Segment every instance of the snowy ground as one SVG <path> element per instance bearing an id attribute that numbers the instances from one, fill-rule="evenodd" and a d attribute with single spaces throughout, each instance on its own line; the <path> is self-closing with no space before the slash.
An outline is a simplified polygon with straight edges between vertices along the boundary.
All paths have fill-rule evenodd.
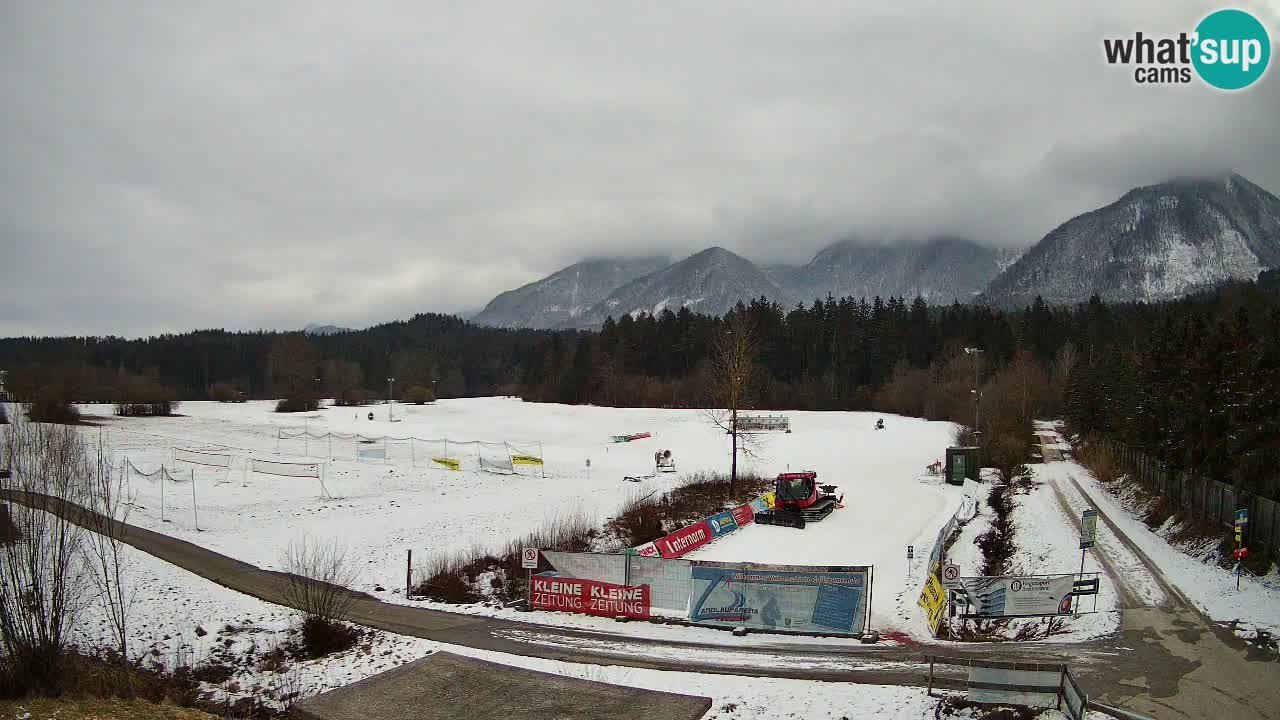
<path id="1" fill-rule="evenodd" d="M 1273 576 L 1266 585 L 1254 578 L 1247 578 L 1237 591 L 1235 574 L 1171 546 L 1165 537 L 1172 529 L 1166 527 L 1153 531 L 1130 513 L 1124 498 L 1113 495 L 1097 481 L 1087 469 L 1072 460 L 1045 464 L 1040 472 L 1045 479 L 1058 482 L 1074 508 L 1078 510 L 1097 504 L 1154 563 L 1166 579 L 1213 620 L 1226 623 L 1238 622 L 1244 635 L 1252 637 L 1254 628 L 1265 628 L 1274 635 L 1280 632 L 1280 582 Z M 1154 605 L 1163 602 L 1163 594 L 1146 572 L 1125 572 L 1141 601 Z M 1122 546 L 1103 523 L 1098 522 L 1099 542 L 1123 565 L 1141 567 L 1141 563 Z M 1050 423 L 1039 423 L 1037 432 L 1052 433 L 1062 449 L 1069 451 L 1070 447 Z M 1081 497 L 1071 483 L 1072 478 L 1088 493 L 1088 498 Z"/>
<path id="2" fill-rule="evenodd" d="M 387 422 L 387 407 L 326 409 L 303 415 L 276 415 L 272 403 L 184 403 L 178 418 L 115 418 L 106 405 L 83 408 L 98 419 L 116 456 L 149 473 L 163 464 L 186 483 L 166 483 L 162 523 L 159 479 L 131 473 L 130 488 L 136 503 L 128 520 L 267 568 L 279 568 L 282 548 L 297 537 L 340 538 L 363 563 L 359 586 L 389 600 L 404 587 L 405 551 L 412 549 L 415 559 L 476 545 L 495 546 L 531 530 L 556 514 L 581 510 L 601 523 L 630 497 L 671 488 L 679 475 L 701 470 L 724 470 L 729 462 L 726 438 L 697 410 L 623 409 L 524 403 L 510 398 L 477 398 L 395 408 L 396 423 Z M 874 431 L 875 413 L 789 413 L 793 433 L 764 435 L 760 458 L 745 467 L 769 476 L 790 469 L 811 469 L 846 493 L 846 507 L 809 530 L 751 526 L 702 550 L 696 557 L 801 564 L 875 565 L 877 583 L 871 622 L 879 629 L 895 628 L 894 595 L 906 577 L 906 545 L 928 541 L 960 502 L 958 489 L 915 482 L 925 466 L 941 457 L 953 431 L 950 424 L 886 415 L 887 430 Z M 279 430 L 362 434 L 367 437 L 451 438 L 455 457 L 463 440 L 506 441 L 525 453 L 540 447 L 546 468 L 522 466 L 518 476 L 480 472 L 468 458 L 461 473 L 430 464 L 428 458 L 443 452 L 443 446 L 389 442 L 392 461 L 356 461 L 354 440 L 277 440 Z M 246 458 L 302 461 L 324 456 L 326 497 L 316 480 L 241 473 Z M 232 471 L 173 462 L 173 447 L 224 451 L 236 457 Z M 672 449 L 680 473 L 653 476 L 639 483 L 622 482 L 624 476 L 653 475 L 653 452 Z M 653 438 L 624 444 L 610 443 L 610 435 L 651 431 Z M 191 497 L 191 477 L 195 478 L 196 512 Z"/>
<path id="3" fill-rule="evenodd" d="M 1078 531 L 1061 508 L 1051 485 L 1039 479 L 1044 466 L 1032 465 L 1033 482 L 1019 485 L 1013 494 L 1014 505 L 1013 514 L 1015 553 L 1010 562 L 1010 573 L 1017 575 L 1079 573 Z M 1075 642 L 1108 635 L 1118 630 L 1121 618 L 1115 580 L 1092 557 L 1087 559 L 1083 572 L 1100 572 L 1100 591 L 1098 595 L 1081 599 L 1081 614 L 1053 619 L 1061 627 L 1045 638 L 1048 620 L 1026 618 L 1012 619 L 992 629 L 992 635 L 1013 639 L 1026 632 L 1049 642 Z M 981 575 L 984 559 L 976 540 L 993 527 L 994 512 L 988 503 L 988 497 L 998 474 L 987 468 L 983 473 L 986 481 L 975 487 L 977 514 L 962 526 L 947 554 L 947 561 L 958 566 L 963 577 Z M 959 629 L 961 620 L 952 620 L 954 626 Z M 923 613 L 917 614 L 923 624 Z"/>
<path id="4" fill-rule="evenodd" d="M 629 686 L 711 697 L 714 704 L 706 720 L 758 720 L 780 717 L 814 720 L 867 718 L 912 720 L 934 718 L 939 699 L 925 695 L 924 689 L 723 675 L 671 672 L 614 666 L 586 665 L 500 654 L 373 630 L 351 651 L 319 660 L 290 662 L 281 671 L 261 667 L 261 656 L 288 639 L 297 618 L 291 611 L 229 590 L 144 554 L 129 550 L 126 555 L 127 581 L 139 597 L 130 615 L 132 654 L 145 654 L 171 669 L 176 663 L 199 665 L 213 660 L 236 668 L 227 682 L 204 687 L 216 698 L 271 697 L 297 692 L 303 698 L 347 684 L 442 650 L 540 671 Z M 76 640 L 87 645 L 109 641 L 101 610 L 91 605 L 84 612 Z M 1047 712 L 1041 718 L 1062 718 L 1057 712 Z"/>

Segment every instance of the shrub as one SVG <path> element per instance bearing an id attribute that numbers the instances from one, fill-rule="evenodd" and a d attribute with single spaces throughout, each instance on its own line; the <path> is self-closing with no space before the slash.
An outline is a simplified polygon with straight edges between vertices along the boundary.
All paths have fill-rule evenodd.
<path id="1" fill-rule="evenodd" d="M 732 493 L 728 475 L 701 472 L 685 476 L 677 487 L 659 497 L 647 496 L 630 500 L 606 527 L 606 533 L 622 545 L 633 547 L 656 539 L 678 528 L 721 511 L 728 507 L 744 503 L 773 487 L 769 479 L 753 475 L 739 475 L 736 493 Z"/>
<path id="2" fill-rule="evenodd" d="M 984 561 L 982 574 L 987 576 L 1004 575 L 1008 570 L 1008 564 L 1015 551 L 1014 540 L 1014 526 L 1011 519 L 1013 504 L 1010 498 L 1010 485 L 996 485 L 991 491 L 987 502 L 996 514 L 991 529 L 975 540 L 983 553 Z"/>
<path id="3" fill-rule="evenodd" d="M 336 394 L 333 402 L 334 406 L 349 407 L 362 406 L 368 404 L 376 399 L 375 393 L 369 390 L 363 388 L 353 387 Z"/>
<path id="4" fill-rule="evenodd" d="M 307 412 L 314 411 L 319 409 L 319 399 L 309 396 L 296 396 L 280 399 L 277 403 L 275 412 L 280 413 Z"/>
<path id="5" fill-rule="evenodd" d="M 311 658 L 319 658 L 331 653 L 344 651 L 355 645 L 360 636 L 359 630 L 345 623 L 312 615 L 305 618 L 300 629 L 304 652 Z"/>
<path id="6" fill-rule="evenodd" d="M 244 402 L 244 395 L 231 384 L 224 382 L 220 382 L 212 385 L 209 390 L 208 396 L 210 400 L 225 403 Z"/>
<path id="7" fill-rule="evenodd" d="M 475 603 L 490 597 L 500 600 L 511 600 L 525 597 L 525 571 L 521 566 L 521 551 L 525 546 L 554 551 L 581 552 L 590 550 L 597 533 L 593 520 L 583 509 L 547 517 L 539 528 L 521 538 L 513 539 L 494 552 L 476 546 L 461 552 L 433 555 L 417 569 L 423 579 L 414 590 L 415 594 L 443 602 L 458 603 Z"/>
<path id="8" fill-rule="evenodd" d="M 1078 447 L 1077 456 L 1080 461 L 1100 482 L 1109 483 L 1118 477 L 1116 459 L 1109 444 L 1102 441 L 1097 435 L 1091 435 Z"/>
<path id="9" fill-rule="evenodd" d="M 413 385 L 405 391 L 402 398 L 403 402 L 418 405 L 434 402 L 435 398 L 431 391 L 427 388 L 419 385 Z"/>
<path id="10" fill-rule="evenodd" d="M 43 387 L 38 391 L 35 400 L 28 408 L 28 417 L 34 422 L 69 424 L 77 424 L 80 420 L 80 412 L 73 404 L 65 386 L 58 384 L 52 384 Z"/>

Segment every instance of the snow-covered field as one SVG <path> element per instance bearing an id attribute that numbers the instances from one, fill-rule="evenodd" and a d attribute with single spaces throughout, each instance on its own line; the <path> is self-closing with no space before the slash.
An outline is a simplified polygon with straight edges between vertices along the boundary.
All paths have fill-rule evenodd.
<path id="1" fill-rule="evenodd" d="M 298 538 L 338 538 L 361 563 L 359 586 L 389 600 L 404 587 L 405 552 L 412 549 L 415 560 L 472 546 L 495 546 L 532 530 L 558 513 L 583 511 L 601 523 L 629 498 L 673 487 L 679 476 L 701 470 L 726 470 L 729 452 L 726 437 L 697 410 L 623 409 L 525 403 L 508 397 L 447 400 L 428 406 L 395 405 L 395 423 L 387 422 L 387 407 L 331 408 L 300 415 L 275 414 L 271 402 L 235 404 L 184 402 L 177 418 L 115 418 L 106 405 L 83 408 L 99 421 L 118 462 L 125 458 L 145 474 L 163 465 L 186 483 L 166 483 L 162 523 L 159 478 L 130 473 L 129 487 L 136 499 L 129 521 L 267 568 L 279 568 L 287 543 Z M 960 489 L 915 482 L 925 465 L 941 458 L 953 432 L 950 424 L 887 415 L 885 431 L 872 430 L 878 415 L 867 413 L 794 413 L 789 413 L 793 433 L 764 435 L 758 458 L 739 464 L 767 476 L 790 469 L 811 469 L 845 493 L 845 508 L 806 530 L 750 526 L 699 551 L 696 558 L 801 564 L 875 565 L 877 575 L 872 620 L 876 629 L 906 629 L 893 611 L 895 595 L 906 579 L 906 546 L 926 544 L 960 503 Z M 546 466 L 519 466 L 519 476 L 480 472 L 468 461 L 462 471 L 450 471 L 428 461 L 440 446 L 392 444 L 392 461 L 356 461 L 353 440 L 277 439 L 281 428 L 288 434 L 303 431 L 436 439 L 506 441 L 526 452 L 540 447 Z M 324 492 L 316 480 L 240 472 L 245 459 L 304 461 L 325 460 Z M 173 461 L 173 448 L 216 450 L 236 457 L 231 471 Z M 653 453 L 670 448 L 681 472 L 653 475 Z M 652 432 L 651 439 L 614 444 L 611 435 Z M 196 512 L 192 512 L 191 477 L 195 479 Z M 640 483 L 624 482 L 623 476 L 647 476 Z"/>

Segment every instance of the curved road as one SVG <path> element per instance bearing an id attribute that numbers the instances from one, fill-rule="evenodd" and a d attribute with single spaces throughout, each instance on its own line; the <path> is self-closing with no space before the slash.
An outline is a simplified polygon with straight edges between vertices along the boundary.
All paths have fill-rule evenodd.
<path id="1" fill-rule="evenodd" d="M 1252 671 L 1242 643 L 1217 627 L 1207 627 L 1195 613 L 1180 612 L 1174 617 L 1149 617 L 1169 609 L 1126 611 L 1121 635 L 1088 644 L 1049 643 L 945 644 L 874 646 L 770 644 L 745 646 L 643 639 L 627 635 L 575 630 L 385 603 L 365 593 L 354 593 L 351 621 L 370 627 L 477 649 L 579 663 L 608 664 L 663 670 L 895 685 L 923 685 L 926 679 L 922 654 L 1067 662 L 1081 675 L 1091 696 L 1113 704 L 1162 717 L 1205 717 L 1209 708 L 1228 717 L 1280 717 L 1275 690 L 1280 664 Z M 285 593 L 289 576 L 257 567 L 173 537 L 128 524 L 120 524 L 120 538 L 131 546 L 234 590 L 280 605 L 290 606 Z M 0 497 L 62 516 L 90 529 L 104 527 L 105 518 L 61 499 L 15 491 L 0 491 Z M 1202 662 L 1181 656 L 1182 645 L 1206 646 L 1216 667 L 1203 681 L 1194 677 Z M 1178 647 L 1168 647 L 1171 633 L 1182 640 Z"/>

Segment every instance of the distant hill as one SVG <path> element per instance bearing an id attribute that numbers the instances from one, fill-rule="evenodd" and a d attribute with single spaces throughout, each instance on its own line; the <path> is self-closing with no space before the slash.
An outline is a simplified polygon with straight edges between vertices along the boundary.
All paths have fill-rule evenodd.
<path id="1" fill-rule="evenodd" d="M 739 300 L 745 301 L 763 296 L 780 301 L 785 300 L 785 293 L 758 267 L 749 261 L 723 248 L 712 247 L 662 269 L 636 279 L 618 288 L 570 324 L 576 327 L 595 327 L 611 316 L 618 317 L 623 314 L 658 313 L 665 309 L 675 311 L 688 306 L 692 311 L 716 315 L 724 314 Z"/>
<path id="2" fill-rule="evenodd" d="M 653 257 L 629 260 L 609 259 L 590 260 L 569 266 L 543 279 L 500 294 L 487 304 L 483 310 L 472 318 L 472 322 L 487 326 L 511 328 L 551 328 L 575 324 L 581 316 L 615 289 L 636 278 L 653 272 L 667 265 L 669 260 Z"/>
<path id="3" fill-rule="evenodd" d="M 346 332 L 352 332 L 354 329 L 331 325 L 317 324 L 313 323 L 307 325 L 303 328 L 303 332 L 310 335 L 331 335 Z"/>

